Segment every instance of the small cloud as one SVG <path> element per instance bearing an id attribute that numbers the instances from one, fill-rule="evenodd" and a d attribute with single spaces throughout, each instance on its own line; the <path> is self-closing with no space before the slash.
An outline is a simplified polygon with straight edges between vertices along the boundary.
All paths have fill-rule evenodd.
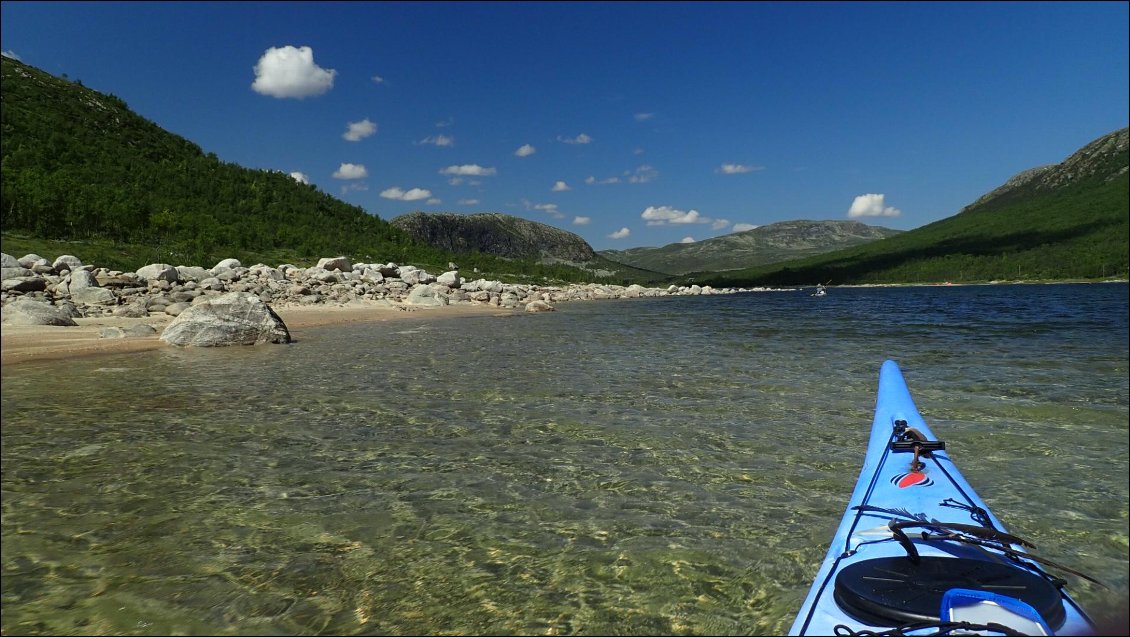
<path id="1" fill-rule="evenodd" d="M 454 137 L 443 135 L 430 136 L 418 142 L 418 144 L 425 145 L 434 145 L 438 147 L 450 147 L 454 145 Z"/>
<path id="2" fill-rule="evenodd" d="M 333 173 L 333 177 L 339 179 L 360 179 L 368 176 L 366 168 L 362 164 L 342 163 L 337 171 Z"/>
<path id="3" fill-rule="evenodd" d="M 645 153 L 645 151 L 641 148 L 637 148 L 632 151 L 634 155 L 641 155 Z"/>
<path id="4" fill-rule="evenodd" d="M 724 163 L 715 171 L 722 174 L 739 174 L 757 171 L 764 170 L 764 166 L 758 166 L 728 163 Z"/>
<path id="5" fill-rule="evenodd" d="M 369 190 L 368 185 L 363 183 L 350 183 L 342 186 L 340 190 L 343 196 L 349 192 L 358 191 L 364 192 Z"/>
<path id="6" fill-rule="evenodd" d="M 742 232 L 754 229 L 760 226 L 759 225 L 746 223 L 738 223 L 734 225 L 732 231 L 735 232 Z"/>
<path id="7" fill-rule="evenodd" d="M 608 238 L 615 239 L 620 239 L 628 237 L 630 234 L 630 230 L 626 227 L 622 227 L 622 228 L 608 235 L 607 234 Z"/>
<path id="8" fill-rule="evenodd" d="M 634 119 L 639 122 L 647 121 L 654 117 L 654 113 L 637 113 L 634 115 Z"/>
<path id="9" fill-rule="evenodd" d="M 524 144 L 515 151 L 514 154 L 519 157 L 526 157 L 531 155 L 536 152 L 536 148 L 529 144 Z"/>
<path id="10" fill-rule="evenodd" d="M 470 198 L 472 199 L 460 199 L 457 204 L 470 206 L 479 204 L 481 200 Z"/>
<path id="11" fill-rule="evenodd" d="M 571 144 L 590 144 L 593 140 L 590 136 L 584 133 L 581 133 L 575 137 L 569 138 L 558 136 L 558 140 L 564 143 Z"/>
<path id="12" fill-rule="evenodd" d="M 574 226 L 575 225 L 587 225 L 591 223 L 591 218 L 586 216 L 575 216 L 572 222 Z"/>
<path id="13" fill-rule="evenodd" d="M 449 166 L 440 170 L 440 174 L 448 175 L 469 176 L 492 176 L 497 174 L 496 168 L 490 167 L 483 167 L 476 164 L 467 164 L 465 165 L 455 165 Z"/>
<path id="14" fill-rule="evenodd" d="M 381 84 L 385 82 L 384 78 L 378 75 L 372 75 L 371 80 L 376 84 Z"/>
<path id="15" fill-rule="evenodd" d="M 691 236 L 687 236 L 685 237 L 679 241 L 679 243 L 686 244 L 694 243 L 697 241 Z"/>
<path id="16" fill-rule="evenodd" d="M 563 181 L 557 180 L 551 189 L 552 192 L 562 192 L 571 190 L 569 186 Z"/>
<path id="17" fill-rule="evenodd" d="M 301 98 L 323 94 L 332 88 L 336 70 L 321 68 L 314 63 L 312 48 L 306 47 L 283 46 L 270 48 L 263 54 L 254 68 L 256 78 L 251 86 L 253 90 L 261 94 L 279 98 Z"/>
<path id="18" fill-rule="evenodd" d="M 448 119 L 438 122 L 434 125 L 438 128 L 443 128 L 452 126 L 454 123 L 454 119 L 450 117 Z"/>
<path id="19" fill-rule="evenodd" d="M 297 171 L 289 173 L 289 176 L 298 182 L 306 185 L 310 184 L 310 180 L 307 174 L 300 172 Z"/>
<path id="20" fill-rule="evenodd" d="M 647 225 L 686 224 L 706 224 L 715 223 L 712 219 L 703 216 L 696 210 L 685 211 L 666 206 L 650 206 L 641 213 L 641 218 L 647 221 Z"/>
<path id="21" fill-rule="evenodd" d="M 850 218 L 867 217 L 895 217 L 900 215 L 901 211 L 896 208 L 885 206 L 885 194 L 866 194 L 855 197 L 847 216 Z"/>
<path id="22" fill-rule="evenodd" d="M 649 165 L 642 165 L 636 169 L 633 173 L 625 173 L 628 183 L 647 183 L 657 178 L 659 173 L 655 168 Z"/>
<path id="23" fill-rule="evenodd" d="M 611 177 L 601 180 L 596 179 L 594 176 L 589 176 L 584 180 L 587 185 L 603 185 L 619 183 L 620 179 L 617 177 Z"/>
<path id="24" fill-rule="evenodd" d="M 711 228 L 714 230 L 720 230 L 724 229 L 730 225 L 729 220 L 725 219 L 715 219 L 711 224 Z"/>
<path id="25" fill-rule="evenodd" d="M 377 132 L 377 125 L 367 118 L 359 122 L 348 122 L 346 131 L 342 137 L 348 141 L 355 142 L 365 138 L 371 136 Z"/>
<path id="26" fill-rule="evenodd" d="M 19 61 L 23 61 L 21 57 L 12 50 L 0 51 L 0 55 L 7 58 L 12 59 Z"/>
<path id="27" fill-rule="evenodd" d="M 429 205 L 437 205 L 442 203 L 442 200 L 438 198 L 432 197 L 434 198 L 429 198 L 425 203 Z"/>
<path id="28" fill-rule="evenodd" d="M 425 189 L 415 188 L 405 191 L 398 187 L 391 187 L 379 193 L 382 198 L 404 201 L 416 201 L 430 198 L 433 194 Z"/>
<path id="29" fill-rule="evenodd" d="M 553 203 L 543 204 L 536 204 L 524 199 L 522 201 L 523 206 L 528 210 L 533 210 L 543 212 L 555 218 L 561 219 L 565 216 L 558 208 L 558 204 Z"/>

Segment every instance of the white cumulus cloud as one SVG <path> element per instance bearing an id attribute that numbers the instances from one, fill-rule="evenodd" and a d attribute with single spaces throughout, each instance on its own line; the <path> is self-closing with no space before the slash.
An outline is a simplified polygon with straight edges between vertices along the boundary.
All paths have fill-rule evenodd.
<path id="1" fill-rule="evenodd" d="M 6 50 L 1 52 L 0 53 L 2 56 L 19 61 L 23 61 L 21 57 L 12 50 Z"/>
<path id="2" fill-rule="evenodd" d="M 728 163 L 724 163 L 715 171 L 724 174 L 740 174 L 763 170 L 764 166 L 758 166 L 738 164 Z"/>
<path id="3" fill-rule="evenodd" d="M 703 216 L 696 210 L 685 211 L 667 206 L 650 206 L 641 213 L 641 218 L 647 221 L 647 225 L 684 224 L 692 224 L 696 223 L 705 224 L 713 223 L 712 219 Z"/>
<path id="4" fill-rule="evenodd" d="M 687 236 L 682 239 L 678 242 L 685 244 L 694 243 L 697 241 L 691 236 Z"/>
<path id="5" fill-rule="evenodd" d="M 370 136 L 377 132 L 377 124 L 366 118 L 359 122 L 348 122 L 346 131 L 342 136 L 344 140 L 355 142 Z"/>
<path id="6" fill-rule="evenodd" d="M 479 204 L 481 200 L 470 198 L 472 199 L 462 199 L 457 202 L 461 205 L 466 205 L 470 206 Z"/>
<path id="7" fill-rule="evenodd" d="M 296 180 L 298 182 L 304 184 L 310 184 L 310 180 L 308 176 L 304 173 L 297 171 L 289 173 L 289 176 Z"/>
<path id="8" fill-rule="evenodd" d="M 643 112 L 634 114 L 635 120 L 641 122 L 649 120 L 654 117 L 654 113 Z"/>
<path id="9" fill-rule="evenodd" d="M 729 220 L 725 219 L 716 219 L 711 222 L 712 229 L 717 230 L 721 230 L 729 226 L 730 224 Z"/>
<path id="10" fill-rule="evenodd" d="M 252 85 L 252 89 L 261 94 L 279 98 L 301 98 L 323 94 L 332 88 L 336 71 L 332 69 L 324 69 L 314 64 L 312 48 L 308 47 L 283 46 L 270 48 L 263 54 L 254 68 L 256 78 Z"/>
<path id="11" fill-rule="evenodd" d="M 560 180 L 556 181 L 550 191 L 556 192 L 560 192 L 569 191 L 570 187 L 563 181 Z"/>
<path id="12" fill-rule="evenodd" d="M 492 167 L 483 167 L 476 164 L 467 164 L 463 165 L 454 165 L 441 169 L 440 174 L 448 175 L 469 176 L 491 176 L 496 175 L 497 171 Z"/>
<path id="13" fill-rule="evenodd" d="M 425 189 L 415 188 L 405 191 L 398 187 L 392 187 L 381 192 L 380 195 L 383 198 L 405 201 L 416 201 L 430 198 L 433 194 Z"/>
<path id="14" fill-rule="evenodd" d="M 848 214 L 848 218 L 869 217 L 895 217 L 901 214 L 900 210 L 885 205 L 885 194 L 866 194 L 855 197 Z"/>
<path id="15" fill-rule="evenodd" d="M 620 239 L 628 237 L 630 234 L 630 230 L 626 227 L 622 227 L 622 228 L 608 235 L 607 234 L 608 238 L 615 239 Z"/>
<path id="16" fill-rule="evenodd" d="M 526 157 L 536 153 L 536 148 L 529 144 L 524 144 L 515 151 L 514 154 L 519 157 Z"/>
<path id="17" fill-rule="evenodd" d="M 558 136 L 558 140 L 564 143 L 571 144 L 590 144 L 594 139 L 585 133 L 580 133 L 575 137 L 569 138 Z"/>
<path id="18" fill-rule="evenodd" d="M 372 75 L 371 80 L 376 84 L 381 84 L 385 82 L 384 78 L 378 75 Z"/>
<path id="19" fill-rule="evenodd" d="M 587 216 L 575 216 L 572 223 L 575 225 L 587 225 L 591 223 L 591 218 Z"/>
<path id="20" fill-rule="evenodd" d="M 337 171 L 333 175 L 334 178 L 341 179 L 360 179 L 368 176 L 365 166 L 360 164 L 342 163 Z"/>
<path id="21" fill-rule="evenodd" d="M 759 225 L 746 223 L 736 223 L 733 227 L 733 232 L 742 232 L 754 229 L 760 226 Z"/>

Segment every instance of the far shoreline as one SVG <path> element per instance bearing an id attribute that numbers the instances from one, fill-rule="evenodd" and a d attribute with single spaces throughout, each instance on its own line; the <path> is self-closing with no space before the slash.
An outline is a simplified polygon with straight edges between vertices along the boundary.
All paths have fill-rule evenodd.
<path id="1" fill-rule="evenodd" d="M 159 339 L 161 332 L 174 317 L 163 313 L 153 313 L 145 318 L 128 318 L 108 315 L 75 319 L 78 327 L 5 325 L 0 333 L 0 368 L 6 369 L 21 364 L 84 357 L 151 351 L 172 346 Z M 376 323 L 478 316 L 510 316 L 521 314 L 521 310 L 504 308 L 492 305 L 463 303 L 438 306 L 422 306 L 386 301 L 354 301 L 347 304 L 285 304 L 271 308 L 282 319 L 294 341 L 299 341 L 303 330 L 311 328 L 356 323 Z M 830 285 L 826 287 L 842 289 L 863 288 L 958 287 L 1005 285 L 1128 284 L 1129 279 L 1109 279 L 1100 281 L 1003 281 L 948 283 L 891 283 Z M 143 324 L 151 326 L 157 330 L 152 336 L 119 338 L 101 337 L 100 330 L 110 327 L 126 328 Z M 778 292 L 801 291 L 814 286 L 797 286 L 760 290 Z"/>
<path id="2" fill-rule="evenodd" d="M 75 319 L 78 327 L 4 325 L 0 335 L 0 367 L 5 368 L 27 363 L 104 355 L 149 351 L 175 346 L 160 340 L 160 333 L 174 317 L 155 313 L 146 318 L 131 318 L 108 316 Z M 283 321 L 294 340 L 298 341 L 304 329 L 355 323 L 376 323 L 478 316 L 509 316 L 518 312 L 487 305 L 462 304 L 430 307 L 376 302 L 366 303 L 357 302 L 344 305 L 286 305 L 272 308 Z M 144 337 L 102 338 L 99 331 L 108 327 L 130 327 L 148 324 L 157 330 L 153 335 Z"/>

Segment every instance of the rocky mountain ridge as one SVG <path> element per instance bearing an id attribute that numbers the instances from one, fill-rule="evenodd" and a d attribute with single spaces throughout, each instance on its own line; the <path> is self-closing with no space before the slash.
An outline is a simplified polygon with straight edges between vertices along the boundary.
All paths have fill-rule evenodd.
<path id="1" fill-rule="evenodd" d="M 1130 143 L 1130 129 L 1124 128 L 1101 137 L 1087 144 L 1058 164 L 1050 164 L 1021 171 L 1009 179 L 1001 186 L 984 195 L 962 210 L 964 211 L 1022 194 L 1030 190 L 1047 191 L 1068 187 L 1093 179 L 1107 182 L 1126 174 L 1128 170 L 1125 159 Z"/>

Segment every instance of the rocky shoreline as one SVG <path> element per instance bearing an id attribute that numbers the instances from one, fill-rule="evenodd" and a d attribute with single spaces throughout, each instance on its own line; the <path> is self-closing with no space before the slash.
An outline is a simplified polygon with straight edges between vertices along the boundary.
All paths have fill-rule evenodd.
<path id="1" fill-rule="evenodd" d="M 206 323 L 212 331 L 236 316 L 243 333 L 197 338 L 204 326 L 189 331 L 193 336 L 178 339 L 163 333 L 161 339 L 176 345 L 213 345 L 289 341 L 271 307 L 318 307 L 378 305 L 399 309 L 468 305 L 527 312 L 552 311 L 556 303 L 606 299 L 723 294 L 754 291 L 742 288 L 717 288 L 694 286 L 644 287 L 639 285 L 575 284 L 552 286 L 506 283 L 482 279 L 466 280 L 455 266 L 437 276 L 410 265 L 353 263 L 346 257 L 322 258 L 315 267 L 303 268 L 288 263 L 276 267 L 260 264 L 245 267 L 236 259 L 224 259 L 211 268 L 154 263 L 128 273 L 86 264 L 73 255 L 62 255 L 52 261 L 33 253 L 19 258 L 2 253 L 2 282 L 3 324 L 8 325 L 75 325 L 76 318 L 121 317 L 127 318 L 176 317 L 164 331 L 185 332 L 185 327 L 173 328 L 190 320 Z M 141 323 L 131 329 L 105 328 L 100 338 L 118 338 L 153 335 L 156 329 Z M 250 324 L 259 325 L 263 336 L 247 340 Z"/>

